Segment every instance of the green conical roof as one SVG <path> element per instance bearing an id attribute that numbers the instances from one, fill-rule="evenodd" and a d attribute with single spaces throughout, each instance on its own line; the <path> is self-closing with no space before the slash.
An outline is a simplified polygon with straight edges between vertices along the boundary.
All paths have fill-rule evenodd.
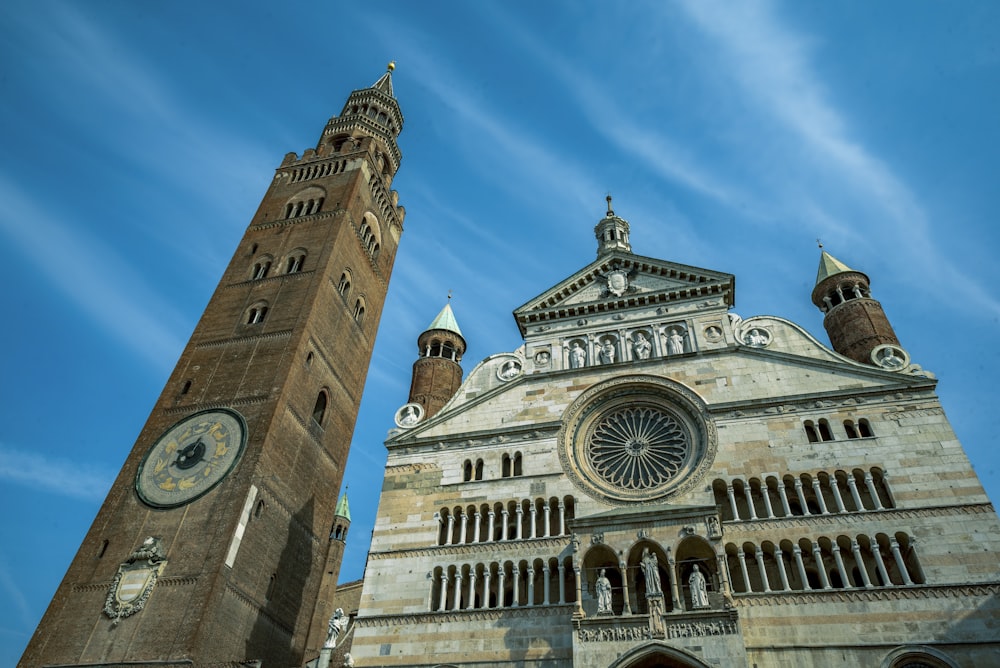
<path id="1" fill-rule="evenodd" d="M 440 312 L 427 329 L 427 331 L 435 329 L 449 331 L 457 334 L 463 336 L 450 306 L 449 302 Z"/>
<path id="2" fill-rule="evenodd" d="M 347 494 L 345 490 L 338 502 L 335 514 L 337 516 L 342 517 L 349 521 L 351 520 Z"/>
<path id="3" fill-rule="evenodd" d="M 818 271 L 816 283 L 817 285 L 827 278 L 836 274 L 855 271 L 825 251 L 822 251 Z"/>

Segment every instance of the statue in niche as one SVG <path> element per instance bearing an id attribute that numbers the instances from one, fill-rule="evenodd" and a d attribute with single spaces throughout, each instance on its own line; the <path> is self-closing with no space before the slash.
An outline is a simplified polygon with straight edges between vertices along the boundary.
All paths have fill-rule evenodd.
<path id="1" fill-rule="evenodd" d="M 699 567 L 696 563 L 688 580 L 693 609 L 704 609 L 710 607 L 707 590 L 707 584 L 704 576 L 700 571 Z"/>
<path id="2" fill-rule="evenodd" d="M 656 556 L 649 551 L 649 548 L 644 548 L 642 553 L 641 566 L 645 581 L 647 596 L 662 595 L 662 590 L 658 568 L 658 561 Z"/>
<path id="3" fill-rule="evenodd" d="M 348 620 L 344 613 L 342 608 L 337 608 L 328 623 L 328 633 L 323 648 L 332 648 L 336 647 L 338 637 L 347 626 Z"/>
<path id="4" fill-rule="evenodd" d="M 606 576 L 606 571 L 603 567 L 599 572 L 595 587 L 597 596 L 598 608 L 598 614 L 613 614 L 612 607 L 612 590 L 610 581 Z"/>
<path id="5" fill-rule="evenodd" d="M 746 343 L 754 347 L 765 347 L 770 341 L 770 336 L 768 331 L 757 328 L 752 328 L 745 338 Z"/>
<path id="6" fill-rule="evenodd" d="M 600 359 L 602 364 L 611 364 L 615 362 L 615 348 L 611 338 L 606 338 L 603 343 L 600 350 Z"/>
<path id="7" fill-rule="evenodd" d="M 708 516 L 706 519 L 709 537 L 716 538 L 721 536 L 721 529 L 719 521 L 716 516 Z"/>
<path id="8" fill-rule="evenodd" d="M 649 359 L 651 351 L 651 344 L 642 332 L 636 332 L 633 344 L 633 348 L 636 358 L 642 360 Z"/>
<path id="9" fill-rule="evenodd" d="M 521 367 L 519 362 L 515 360 L 508 360 L 501 368 L 498 375 L 501 380 L 509 380 L 514 378 L 519 375 L 521 371 Z"/>
<path id="10" fill-rule="evenodd" d="M 585 350 L 584 350 L 579 342 L 573 342 L 569 353 L 570 359 L 570 364 L 571 368 L 581 368 L 585 366 L 587 355 Z"/>
<path id="11" fill-rule="evenodd" d="M 902 367 L 904 364 L 904 360 L 896 354 L 896 351 L 891 347 L 887 347 L 882 350 L 880 356 L 879 363 L 884 367 L 893 369 Z"/>
<path id="12" fill-rule="evenodd" d="M 668 332 L 667 343 L 668 355 L 678 355 L 684 353 L 684 339 L 682 334 L 682 330 L 678 327 L 671 327 Z"/>

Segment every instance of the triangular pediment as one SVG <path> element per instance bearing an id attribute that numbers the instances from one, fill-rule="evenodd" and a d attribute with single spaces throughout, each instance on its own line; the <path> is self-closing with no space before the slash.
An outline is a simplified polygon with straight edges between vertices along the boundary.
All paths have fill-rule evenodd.
<path id="1" fill-rule="evenodd" d="M 734 306 L 734 275 L 617 251 L 605 255 L 514 310 L 514 315 L 523 336 L 530 323 L 572 318 L 594 313 L 712 298 L 719 299 L 726 308 Z"/>

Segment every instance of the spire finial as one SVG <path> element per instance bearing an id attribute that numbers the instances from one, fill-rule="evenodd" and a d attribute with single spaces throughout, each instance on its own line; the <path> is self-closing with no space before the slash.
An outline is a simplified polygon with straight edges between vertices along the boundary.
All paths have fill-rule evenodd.
<path id="1" fill-rule="evenodd" d="M 447 296 L 449 303 L 452 298 L 452 290 L 449 290 Z"/>
<path id="2" fill-rule="evenodd" d="M 393 60 L 388 63 L 387 67 L 387 71 L 390 72 L 394 71 L 396 65 L 394 60 Z"/>
<path id="3" fill-rule="evenodd" d="M 612 208 L 612 197 L 609 192 L 606 197 L 607 205 L 607 216 L 610 217 L 615 216 Z"/>
<path id="4" fill-rule="evenodd" d="M 825 247 L 819 238 L 817 238 L 816 241 L 818 245 L 818 248 L 822 250 Z"/>

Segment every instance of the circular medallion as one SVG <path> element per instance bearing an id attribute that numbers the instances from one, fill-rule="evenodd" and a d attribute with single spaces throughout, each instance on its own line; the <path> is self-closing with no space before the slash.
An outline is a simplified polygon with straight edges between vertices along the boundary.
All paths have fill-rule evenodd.
<path id="1" fill-rule="evenodd" d="M 605 381 L 583 393 L 565 413 L 565 420 L 559 436 L 561 461 L 570 478 L 585 491 L 600 498 L 617 501 L 647 501 L 675 494 L 690 488 L 710 465 L 716 448 L 716 433 L 700 399 L 685 387 L 668 379 L 648 376 L 631 376 Z"/>
<path id="2" fill-rule="evenodd" d="M 155 508 L 171 508 L 186 504 L 209 492 L 233 469 L 241 457 L 246 441 L 246 426 L 244 418 L 238 412 L 228 409 L 215 409 L 197 413 L 181 420 L 163 434 L 148 451 L 140 465 L 135 484 L 138 495 L 143 502 Z"/>
<path id="3" fill-rule="evenodd" d="M 409 428 L 413 427 L 423 419 L 425 412 L 423 406 L 417 403 L 408 403 L 398 409 L 395 415 L 394 420 L 397 426 L 401 428 Z"/>

